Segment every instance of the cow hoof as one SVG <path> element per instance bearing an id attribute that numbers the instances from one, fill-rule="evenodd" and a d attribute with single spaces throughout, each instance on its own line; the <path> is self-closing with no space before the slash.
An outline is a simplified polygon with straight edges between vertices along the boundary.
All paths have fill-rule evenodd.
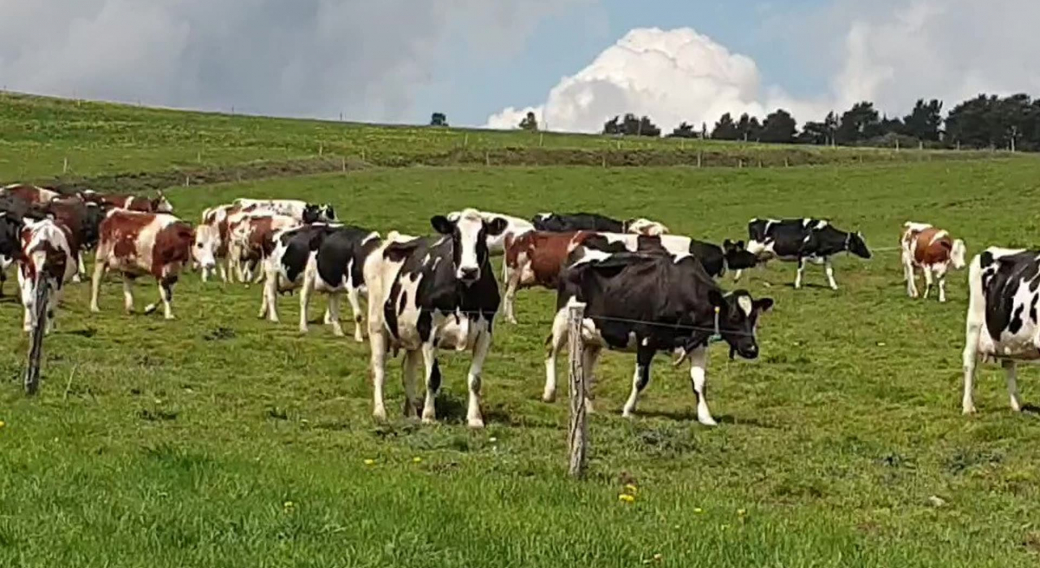
<path id="1" fill-rule="evenodd" d="M 698 420 L 699 423 L 705 426 L 718 426 L 717 422 L 710 416 L 705 417 L 699 417 Z"/>
<path id="2" fill-rule="evenodd" d="M 422 424 L 429 425 L 433 425 L 437 423 L 437 421 L 435 417 L 431 417 L 423 416 L 421 420 Z"/>
<path id="3" fill-rule="evenodd" d="M 355 337 L 354 338 L 357 343 L 364 343 L 365 340 L 363 336 L 359 335 L 355 335 Z"/>
<path id="4" fill-rule="evenodd" d="M 145 315 L 149 315 L 155 312 L 157 308 L 157 304 L 150 304 L 145 308 L 144 313 Z M 129 313 L 132 313 L 132 310 L 128 310 Z"/>
<path id="5" fill-rule="evenodd" d="M 973 406 L 969 407 L 966 407 L 962 409 L 962 413 L 963 415 L 968 416 L 973 415 L 977 413 L 976 408 Z"/>
<path id="6" fill-rule="evenodd" d="M 468 421 L 468 427 L 476 429 L 481 429 L 485 427 L 484 421 L 480 418 L 469 418 Z"/>
<path id="7" fill-rule="evenodd" d="M 516 318 L 514 317 L 507 317 L 508 324 L 509 323 L 513 325 L 518 325 L 518 322 Z"/>
<path id="8" fill-rule="evenodd" d="M 298 332 L 302 335 L 304 335 L 308 333 L 309 331 L 310 330 L 306 327 L 300 327 L 298 330 Z"/>
<path id="9" fill-rule="evenodd" d="M 629 411 L 627 410 L 623 410 L 622 417 L 631 420 L 635 418 L 634 412 Z"/>
<path id="10" fill-rule="evenodd" d="M 542 401 L 548 403 L 554 403 L 556 399 L 556 395 L 554 391 L 548 391 L 543 394 Z"/>
<path id="11" fill-rule="evenodd" d="M 97 306 L 91 306 L 90 311 L 93 313 L 100 313 L 101 311 L 99 307 Z"/>
<path id="12" fill-rule="evenodd" d="M 333 329 L 333 335 L 336 337 L 345 337 L 345 333 L 340 329 Z"/>
<path id="13" fill-rule="evenodd" d="M 373 412 L 373 417 L 375 420 L 383 422 L 387 419 L 385 408 L 376 408 Z"/>
<path id="14" fill-rule="evenodd" d="M 80 283 L 83 281 L 81 277 L 79 275 L 75 275 L 74 277 L 73 275 L 72 282 L 75 283 Z"/>
<path id="15" fill-rule="evenodd" d="M 173 315 L 172 314 L 164 316 L 164 319 L 167 321 L 171 321 L 176 319 L 177 318 Z"/>

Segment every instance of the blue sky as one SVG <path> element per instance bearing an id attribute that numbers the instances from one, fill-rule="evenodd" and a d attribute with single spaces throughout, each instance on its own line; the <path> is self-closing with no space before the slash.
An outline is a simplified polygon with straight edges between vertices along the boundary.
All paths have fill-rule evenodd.
<path id="1" fill-rule="evenodd" d="M 465 44 L 453 45 L 453 58 L 462 63 L 438 70 L 438 81 L 418 93 L 414 120 L 423 121 L 436 108 L 446 113 L 451 121 L 461 124 L 482 124 L 488 116 L 506 106 L 532 106 L 544 101 L 547 92 L 564 76 L 575 73 L 631 29 L 641 27 L 677 28 L 690 27 L 724 45 L 734 52 L 750 56 L 758 64 L 764 84 L 779 85 L 792 95 L 804 97 L 827 89 L 827 77 L 823 69 L 817 68 L 783 38 L 787 26 L 774 23 L 778 17 L 794 18 L 798 12 L 814 11 L 834 3 L 826 0 L 778 0 L 774 2 L 755 0 L 603 0 L 595 5 L 574 7 L 542 21 L 520 49 L 505 60 L 490 61 L 470 54 Z M 417 108 L 424 103 L 430 108 Z"/>

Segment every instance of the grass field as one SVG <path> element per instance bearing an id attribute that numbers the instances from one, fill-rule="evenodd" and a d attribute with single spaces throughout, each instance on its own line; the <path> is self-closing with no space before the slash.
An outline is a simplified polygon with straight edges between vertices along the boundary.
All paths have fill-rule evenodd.
<path id="1" fill-rule="evenodd" d="M 786 159 L 792 164 L 867 161 L 913 161 L 986 155 L 978 152 L 895 151 L 869 148 L 834 148 L 629 137 L 624 139 L 592 135 L 379 125 L 190 112 L 22 95 L 0 91 L 0 181 L 47 181 L 56 177 L 77 178 L 119 173 L 124 174 L 175 170 L 198 173 L 259 162 L 279 164 L 326 158 L 336 167 L 343 160 L 379 166 L 488 162 L 529 165 L 586 164 L 640 165 L 646 163 L 693 164 L 702 151 L 705 165 L 783 165 Z"/>
<path id="2" fill-rule="evenodd" d="M 484 377 L 486 431 L 469 431 L 464 425 L 466 358 L 445 353 L 440 426 L 424 427 L 400 419 L 400 365 L 389 370 L 389 424 L 372 422 L 366 346 L 336 338 L 319 324 L 305 338 L 296 333 L 297 298 L 282 298 L 280 326 L 256 320 L 259 288 L 201 282 L 190 274 L 175 289 L 176 322 L 122 314 L 118 282 L 104 285 L 101 315 L 87 313 L 88 285 L 71 285 L 55 334 L 46 340 L 42 396 L 27 401 L 17 381 L 28 345 L 18 333 L 21 309 L 12 299 L 0 302 L 5 338 L 0 349 L 0 421 L 0 566 L 697 566 L 1036 566 L 1040 558 L 1040 479 L 1039 418 L 1009 411 L 1000 370 L 981 370 L 975 418 L 960 416 L 960 363 L 966 295 L 963 272 L 951 277 L 948 305 L 906 299 L 895 245 L 902 222 L 912 219 L 946 226 L 967 241 L 970 254 L 982 246 L 1037 244 L 1040 161 L 1018 160 L 749 170 L 550 168 L 400 169 L 171 190 L 177 212 L 193 221 L 202 207 L 244 196 L 296 197 L 333 202 L 343 220 L 376 229 L 428 233 L 428 217 L 467 205 L 526 216 L 540 210 L 587 210 L 660 219 L 675 231 L 716 240 L 742 236 L 751 216 L 827 216 L 840 227 L 861 229 L 878 254 L 870 261 L 842 257 L 837 262 L 838 293 L 825 288 L 821 269 L 808 269 L 808 289 L 792 290 L 793 266 L 777 264 L 753 271 L 743 285 L 778 302 L 760 326 L 761 360 L 729 362 L 717 346 L 709 370 L 709 400 L 720 427 L 698 426 L 686 375 L 660 356 L 635 421 L 618 415 L 630 385 L 632 355 L 606 354 L 600 364 L 589 479 L 578 483 L 565 477 L 566 405 L 541 403 L 543 347 L 555 298 L 545 290 L 520 294 L 517 327 L 500 320 Z M 1035 371 L 1025 369 L 1021 383 L 1026 402 L 1040 401 Z M 138 308 L 154 300 L 155 286 L 140 285 Z M 632 504 L 618 500 L 628 482 L 638 487 Z M 312 303 L 311 320 L 320 319 L 324 300 Z"/>

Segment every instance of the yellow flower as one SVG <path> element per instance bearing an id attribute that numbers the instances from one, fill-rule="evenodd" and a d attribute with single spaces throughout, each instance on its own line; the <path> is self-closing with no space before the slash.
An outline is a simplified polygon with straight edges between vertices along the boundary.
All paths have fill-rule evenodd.
<path id="1" fill-rule="evenodd" d="M 370 466 L 375 464 L 375 460 L 373 459 L 365 459 L 363 463 L 368 466 Z"/>
<path id="2" fill-rule="evenodd" d="M 294 505 L 295 504 L 291 501 L 288 501 L 284 502 L 283 507 L 286 511 L 293 509 Z"/>
<path id="3" fill-rule="evenodd" d="M 633 495 L 627 494 L 620 494 L 619 496 L 619 500 L 627 503 L 631 503 L 635 501 L 635 497 Z"/>
<path id="4" fill-rule="evenodd" d="M 2 428 L 6 426 L 6 422 L 2 420 L 0 420 L 0 428 Z"/>
<path id="5" fill-rule="evenodd" d="M 626 484 L 624 488 L 631 493 L 633 493 L 637 492 L 637 487 L 633 484 Z"/>
<path id="6" fill-rule="evenodd" d="M 698 507 L 697 507 L 693 509 L 693 511 L 694 513 L 701 514 L 704 512 L 702 508 Z"/>
<path id="7" fill-rule="evenodd" d="M 420 463 L 422 462 L 422 458 L 417 456 L 412 459 L 413 463 Z"/>
<path id="8" fill-rule="evenodd" d="M 747 512 L 746 509 L 740 508 L 742 509 L 738 509 L 737 514 L 740 516 L 745 516 Z"/>
<path id="9" fill-rule="evenodd" d="M 658 553 L 657 553 L 653 555 L 653 559 L 656 561 L 660 561 L 662 558 L 662 554 Z"/>

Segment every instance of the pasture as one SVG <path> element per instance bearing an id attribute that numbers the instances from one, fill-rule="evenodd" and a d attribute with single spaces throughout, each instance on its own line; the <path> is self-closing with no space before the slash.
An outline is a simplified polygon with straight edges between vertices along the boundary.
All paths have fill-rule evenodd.
<path id="1" fill-rule="evenodd" d="M 740 285 L 778 302 L 759 327 L 760 360 L 728 362 L 724 346 L 713 348 L 707 395 L 720 427 L 697 425 L 687 373 L 659 355 L 635 421 L 619 417 L 631 383 L 633 355 L 606 353 L 599 367 L 588 479 L 579 483 L 565 478 L 566 402 L 542 403 L 543 351 L 555 295 L 543 290 L 520 292 L 516 327 L 496 318 L 495 342 L 484 370 L 485 431 L 470 431 L 465 423 L 465 358 L 442 354 L 441 425 L 426 427 L 401 419 L 400 364 L 388 364 L 388 424 L 372 422 L 367 348 L 315 324 L 305 338 L 296 332 L 297 296 L 280 298 L 281 325 L 256 320 L 260 288 L 201 281 L 190 273 L 174 289 L 174 323 L 152 316 L 122 314 L 120 284 L 112 279 L 102 288 L 102 314 L 88 313 L 88 284 L 71 285 L 55 333 L 46 340 L 42 395 L 27 401 L 17 383 L 27 348 L 12 281 L 1 304 L 0 407 L 0 565 L 5 566 L 733 566 L 1035 566 L 1040 559 L 1040 417 L 1009 411 L 1001 371 L 989 365 L 980 369 L 974 418 L 960 415 L 961 355 L 966 300 L 965 271 L 950 275 L 949 304 L 907 299 L 896 245 L 904 220 L 933 222 L 967 241 L 970 256 L 984 245 L 1037 245 L 1040 160 L 1021 159 L 785 169 L 408 168 L 169 190 L 178 215 L 195 223 L 202 208 L 238 197 L 298 198 L 333 203 L 342 221 L 370 228 L 428 234 L 428 217 L 467 206 L 524 216 L 550 209 L 655 218 L 679 233 L 713 240 L 746 238 L 746 222 L 754 216 L 827 216 L 841 229 L 860 230 L 876 252 L 871 261 L 837 258 L 837 293 L 825 288 L 822 268 L 808 267 L 805 290 L 793 290 L 794 266 L 777 262 L 749 272 Z M 1025 367 L 1019 377 L 1025 402 L 1040 403 L 1037 371 Z M 154 284 L 141 279 L 137 289 L 138 310 L 157 296 Z M 310 319 L 320 321 L 325 302 L 318 295 Z"/>

